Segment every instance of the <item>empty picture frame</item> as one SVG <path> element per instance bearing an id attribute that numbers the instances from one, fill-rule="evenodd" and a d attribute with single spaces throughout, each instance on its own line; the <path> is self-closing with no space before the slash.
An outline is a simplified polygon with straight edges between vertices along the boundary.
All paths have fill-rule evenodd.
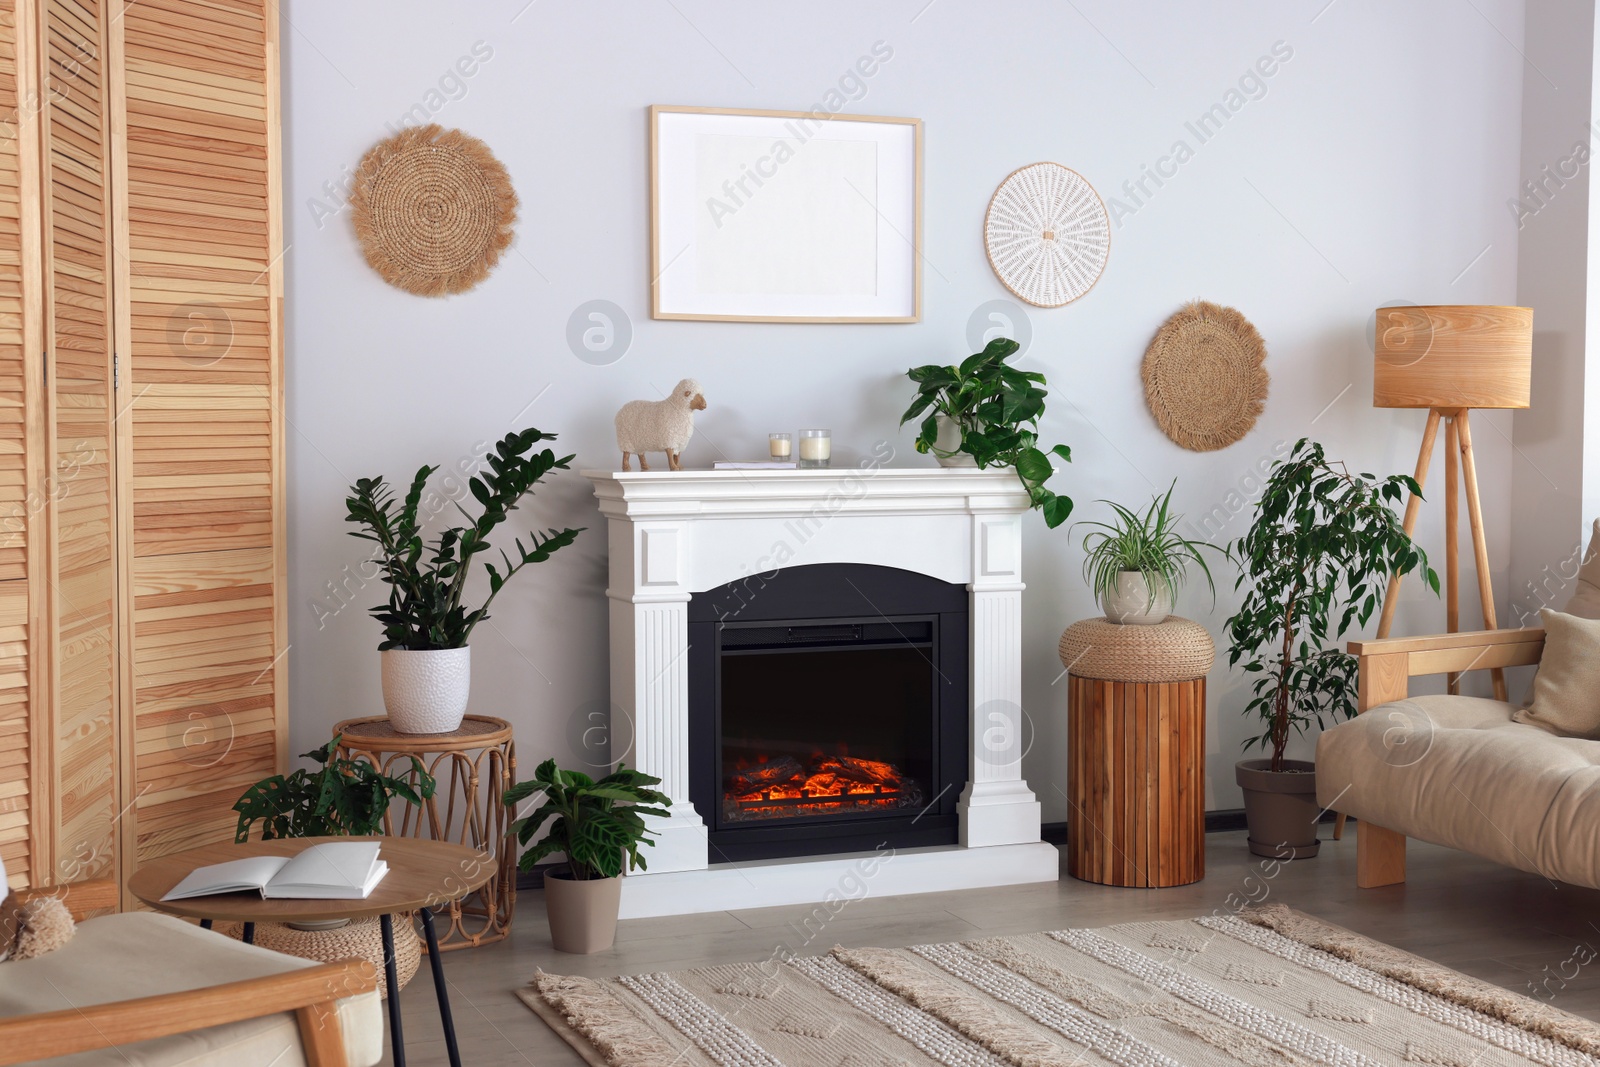
<path id="1" fill-rule="evenodd" d="M 651 247 L 652 317 L 661 319 L 767 322 L 900 323 L 919 322 L 921 309 L 921 183 L 922 123 L 919 119 L 656 105 L 651 108 Z"/>

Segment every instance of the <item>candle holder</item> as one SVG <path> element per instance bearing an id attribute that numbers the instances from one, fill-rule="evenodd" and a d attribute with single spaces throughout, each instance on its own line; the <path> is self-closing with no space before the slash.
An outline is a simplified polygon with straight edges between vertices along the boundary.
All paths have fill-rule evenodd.
<path id="1" fill-rule="evenodd" d="M 769 438 L 769 457 L 775 461 L 789 461 L 792 457 L 792 435 L 788 433 L 770 433 Z"/>
<path id="2" fill-rule="evenodd" d="M 803 469 L 829 468 L 831 457 L 831 431 L 827 429 L 801 429 L 800 434 L 798 467 Z"/>

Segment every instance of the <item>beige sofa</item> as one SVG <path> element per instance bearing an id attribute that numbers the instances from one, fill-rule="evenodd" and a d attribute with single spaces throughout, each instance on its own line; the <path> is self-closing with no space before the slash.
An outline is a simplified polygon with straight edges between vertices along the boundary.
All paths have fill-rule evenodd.
<path id="1" fill-rule="evenodd" d="M 1600 888 L 1600 742 L 1562 736 L 1512 720 L 1514 704 L 1463 696 L 1407 696 L 1410 677 L 1537 663 L 1544 648 L 1544 630 L 1529 628 L 1350 643 L 1359 662 L 1361 715 L 1321 734 L 1316 754 L 1318 803 L 1357 819 L 1358 884 L 1364 888 L 1404 882 L 1407 836 L 1468 851 L 1505 865 L 1572 884 Z"/>
<path id="2" fill-rule="evenodd" d="M 375 970 L 365 961 L 318 964 L 237 942 L 171 916 L 133 912 L 86 919 L 66 945 L 36 959 L 0 963 L 0 1064 L 42 1063 L 57 1067 L 134 1067 L 271 1064 L 275 1067 L 371 1067 L 383 1057 L 383 1024 Z M 90 891 L 67 901 L 74 913 L 116 905 L 116 886 L 108 883 L 83 883 Z"/>

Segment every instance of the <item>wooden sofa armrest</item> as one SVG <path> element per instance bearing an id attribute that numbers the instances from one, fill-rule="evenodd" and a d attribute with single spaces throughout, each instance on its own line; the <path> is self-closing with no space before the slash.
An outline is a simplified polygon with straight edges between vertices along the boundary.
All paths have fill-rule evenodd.
<path id="1" fill-rule="evenodd" d="M 14 895 L 19 903 L 24 904 L 36 899 L 55 897 L 62 899 L 75 921 L 82 921 L 95 911 L 115 911 L 119 904 L 119 892 L 116 882 L 108 879 L 86 881 L 14 891 Z"/>
<path id="2" fill-rule="evenodd" d="M 377 989 L 377 971 L 369 961 L 350 959 L 279 974 L 198 989 L 25 1016 L 0 1018 L 0 1065 L 13 1065 L 100 1048 L 108 1048 L 294 1010 L 307 1059 L 311 1067 L 345 1067 L 344 1047 L 335 1001 Z"/>
<path id="3" fill-rule="evenodd" d="M 1408 691 L 1407 679 L 1415 676 L 1536 664 L 1542 654 L 1545 634 L 1541 627 L 1501 629 L 1405 638 L 1394 638 L 1348 642 L 1348 651 L 1359 659 L 1360 710 L 1364 711 L 1379 704 L 1404 698 Z"/>

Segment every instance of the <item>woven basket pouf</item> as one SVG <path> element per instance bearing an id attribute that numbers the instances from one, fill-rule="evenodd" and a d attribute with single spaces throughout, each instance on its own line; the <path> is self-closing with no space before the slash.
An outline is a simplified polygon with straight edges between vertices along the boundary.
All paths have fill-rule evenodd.
<path id="1" fill-rule="evenodd" d="M 354 957 L 369 960 L 377 970 L 380 996 L 387 998 L 385 963 L 380 921 L 376 916 L 352 920 L 346 925 L 328 930 L 299 930 L 284 924 L 272 923 L 256 923 L 253 942 L 256 946 L 319 962 L 331 962 Z M 418 971 L 421 954 L 420 940 L 407 916 L 399 915 L 394 923 L 395 953 L 399 986 L 403 989 Z M 242 938 L 242 924 L 227 924 L 216 927 L 218 931 L 237 940 Z"/>

